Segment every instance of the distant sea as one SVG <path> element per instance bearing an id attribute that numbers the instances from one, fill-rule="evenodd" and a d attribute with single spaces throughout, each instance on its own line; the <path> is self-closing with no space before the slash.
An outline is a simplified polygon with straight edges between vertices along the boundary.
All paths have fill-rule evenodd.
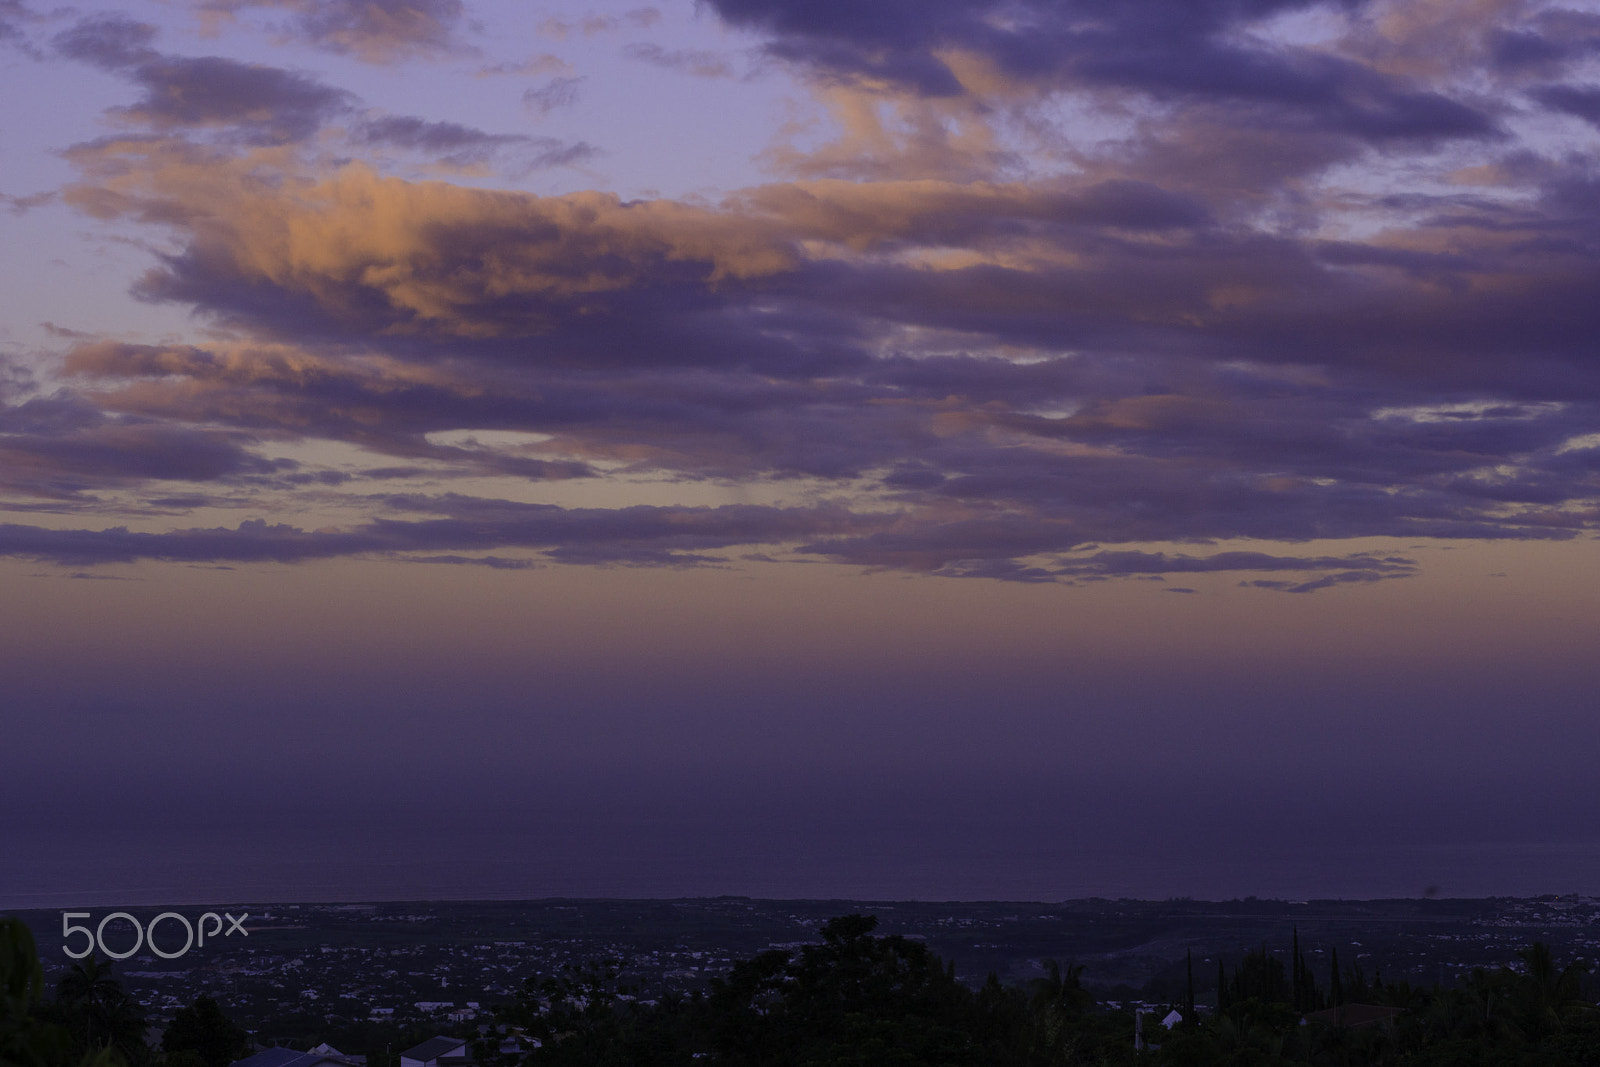
<path id="1" fill-rule="evenodd" d="M 529 899 L 556 897 L 674 898 L 734 895 L 780 899 L 1057 901 L 1077 898 L 1350 899 L 1600 894 L 1600 842 L 1497 842 L 1399 847 L 1235 847 L 1226 852 L 1137 847 L 1077 849 L 1054 842 L 967 832 L 893 837 L 761 833 L 758 829 L 699 834 L 640 825 L 583 828 L 568 826 L 504 837 L 307 841 L 292 836 L 215 838 L 183 842 L 41 837 L 6 842 L 0 909 L 276 902 Z"/>

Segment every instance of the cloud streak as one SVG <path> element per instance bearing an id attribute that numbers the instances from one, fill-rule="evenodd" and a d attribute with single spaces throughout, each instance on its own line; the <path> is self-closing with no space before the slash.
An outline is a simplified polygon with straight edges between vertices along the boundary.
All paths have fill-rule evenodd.
<path id="1" fill-rule="evenodd" d="M 293 563 L 347 556 L 387 557 L 405 562 L 477 566 L 504 570 L 536 567 L 540 559 L 568 564 L 690 567 L 727 564 L 726 550 L 756 546 L 795 551 L 841 562 L 868 562 L 833 543 L 795 546 L 796 540 L 826 532 L 894 527 L 901 516 L 857 516 L 840 507 L 786 508 L 741 505 L 712 508 L 629 507 L 617 509 L 569 509 L 453 496 L 437 498 L 393 496 L 385 502 L 403 511 L 441 514 L 431 519 L 381 519 L 346 530 L 308 530 L 254 519 L 232 527 L 182 529 L 152 534 L 116 527 L 100 530 L 61 530 L 14 524 L 0 525 L 0 553 L 76 567 L 147 560 L 190 563 Z M 1339 584 L 1408 577 L 1416 573 L 1416 562 L 1399 556 L 1291 557 L 1255 552 L 1223 552 L 1207 557 L 1141 552 L 1098 552 L 1046 567 L 1021 565 L 1012 560 L 961 561 L 937 571 L 951 577 L 978 577 L 1022 582 L 1097 581 L 1109 578 L 1251 572 L 1302 572 L 1318 577 L 1296 580 L 1260 579 L 1241 584 L 1300 593 Z M 539 558 L 456 554 L 511 548 L 540 553 Z"/>

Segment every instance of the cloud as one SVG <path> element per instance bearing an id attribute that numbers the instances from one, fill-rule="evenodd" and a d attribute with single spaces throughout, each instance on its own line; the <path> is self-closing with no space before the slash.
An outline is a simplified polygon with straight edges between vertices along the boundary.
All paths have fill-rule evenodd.
<path id="1" fill-rule="evenodd" d="M 1550 109 L 1578 117 L 1595 126 L 1600 126 L 1600 86 L 1592 85 L 1577 86 L 1569 85 L 1552 85 L 1535 90 L 1534 97 Z"/>
<path id="2" fill-rule="evenodd" d="M 445 515 L 434 519 L 384 518 L 344 531 L 308 531 L 255 519 L 233 527 L 142 533 L 119 527 L 99 531 L 55 530 L 11 524 L 0 526 L 0 554 L 79 566 L 146 559 L 187 562 L 294 562 L 354 555 L 387 556 L 411 562 L 519 569 L 540 565 L 534 559 L 458 553 L 511 547 L 541 552 L 551 562 L 585 565 L 676 566 L 722 565 L 726 560 L 716 552 L 739 547 L 793 545 L 794 551 L 851 563 L 884 564 L 839 549 L 839 542 L 794 545 L 797 540 L 820 533 L 878 529 L 869 539 L 904 521 L 905 515 L 853 515 L 841 508 L 778 508 L 743 505 L 708 508 L 629 507 L 614 509 L 572 509 L 452 496 L 395 495 L 381 499 L 392 509 Z M 1415 561 L 1397 556 L 1286 557 L 1251 551 L 1223 552 L 1205 558 L 1160 553 L 1101 551 L 1090 556 L 1058 560 L 1052 565 L 1028 565 L 1003 556 L 954 560 L 931 570 L 939 575 L 1024 582 L 1049 582 L 1207 573 L 1310 572 L 1318 577 L 1297 580 L 1257 579 L 1239 584 L 1278 591 L 1307 592 L 1342 584 L 1372 582 L 1417 574 Z"/>
<path id="3" fill-rule="evenodd" d="M 19 0 L 0 0 L 0 42 L 19 43 L 26 39 L 21 25 L 31 20 L 36 16 Z"/>
<path id="4" fill-rule="evenodd" d="M 549 79 L 545 84 L 525 90 L 522 97 L 523 103 L 541 115 L 547 115 L 553 111 L 573 105 L 578 100 L 580 86 L 585 79 L 580 76 L 563 76 Z"/>
<path id="5" fill-rule="evenodd" d="M 1202 177 L 1218 192 L 1224 174 L 1248 188 L 1252 176 L 1310 174 L 1375 149 L 1393 151 L 1503 138 L 1500 111 L 1450 69 L 1407 61 L 1423 47 L 1393 37 L 1399 31 L 1370 4 L 1354 0 L 1321 6 L 1322 14 L 1345 29 L 1333 39 L 1301 44 L 1275 28 L 1274 20 L 1311 6 L 1297 0 L 1246 4 L 1208 0 L 1180 6 L 1160 0 L 1073 3 L 942 0 L 922 5 L 880 4 L 867 14 L 847 3 L 788 0 L 718 0 L 711 5 L 728 24 L 761 36 L 765 52 L 808 79 L 839 137 L 819 145 L 804 125 L 774 145 L 766 160 L 779 172 L 803 176 L 990 179 L 1025 172 L 1042 151 L 1069 165 L 1135 164 L 1145 178 Z M 1094 126 L 1137 124 L 1138 137 L 1109 142 L 1110 157 L 1083 143 L 1080 122 L 1063 118 L 1063 104 Z M 1471 19 L 1458 18 L 1413 34 L 1421 42 Z M 1499 27 L 1477 20 L 1465 35 L 1474 39 Z M 1383 22 L 1383 33 L 1367 30 L 1369 22 Z"/>
<path id="6" fill-rule="evenodd" d="M 58 194 L 53 189 L 43 192 L 21 196 L 0 193 L 0 203 L 4 203 L 11 214 L 16 215 L 26 214 L 27 212 L 55 201 Z"/>
<path id="7" fill-rule="evenodd" d="M 1326 575 L 1309 581 L 1295 582 L 1276 580 L 1255 580 L 1239 583 L 1244 586 L 1298 594 L 1309 593 L 1345 584 L 1364 584 L 1379 581 L 1386 577 L 1394 577 L 1398 575 L 1384 575 L 1368 571 L 1348 571 Z"/>
<path id="8" fill-rule="evenodd" d="M 1074 560 L 1059 567 L 1057 573 L 1074 576 L 1125 576 L 1143 574 L 1158 575 L 1254 571 L 1357 571 L 1383 577 L 1401 577 L 1417 573 L 1417 563 L 1410 558 L 1355 555 L 1340 557 L 1295 557 L 1248 551 L 1223 552 L 1201 557 L 1171 556 L 1164 553 L 1101 551 L 1085 558 Z"/>
<path id="9" fill-rule="evenodd" d="M 129 107 L 114 109 L 113 114 L 157 130 L 202 127 L 225 127 L 246 143 L 277 144 L 307 139 L 329 118 L 348 107 L 353 100 L 348 94 L 322 85 L 306 77 L 270 67 L 250 65 L 214 57 L 188 59 L 170 58 L 143 64 L 132 73 L 146 94 Z"/>
<path id="10" fill-rule="evenodd" d="M 1265 18 L 1307 6 L 1299 0 L 1242 5 L 1220 0 L 1197 0 L 1180 8 L 1160 0 L 1104 0 L 1066 5 L 1039 2 L 1010 3 L 945 0 L 917 5 L 878 4 L 869 12 L 849 3 L 800 0 L 713 0 L 713 6 L 726 22 L 767 33 L 771 54 L 834 76 L 869 79 L 898 85 L 926 96 L 955 95 L 972 89 L 974 64 L 1012 82 L 1045 85 L 1101 86 L 1146 94 L 1230 104 L 1244 114 L 1313 117 L 1321 124 L 1369 139 L 1481 136 L 1493 128 L 1490 119 L 1470 106 L 1333 54 L 1244 39 L 1238 32 Z M 1353 9 L 1363 5 L 1347 2 L 1332 6 Z"/>
<path id="11" fill-rule="evenodd" d="M 154 150 L 179 151 L 205 134 L 214 146 L 269 147 L 304 143 L 329 132 L 330 122 L 348 117 L 357 104 L 356 96 L 292 71 L 216 57 L 177 57 L 155 51 L 156 28 L 119 15 L 85 19 L 55 38 L 58 54 L 124 75 L 144 91 L 134 104 L 111 108 L 106 114 L 114 121 L 157 136 L 146 141 Z M 350 123 L 345 131 L 349 147 L 356 152 L 382 147 L 424 154 L 434 167 L 480 171 L 492 163 L 523 175 L 537 169 L 578 164 L 596 154 L 593 146 L 552 137 L 489 133 L 460 123 L 428 120 L 413 116 L 371 113 Z M 25 210 L 40 197 L 22 201 L 11 197 L 13 211 Z M 74 148 L 81 159 L 94 153 L 95 144 Z M 126 142 L 113 137 L 100 143 L 114 145 Z"/>
<path id="12" fill-rule="evenodd" d="M 159 533 L 137 532 L 121 526 L 102 530 L 59 530 L 0 523 L 0 554 L 77 566 L 145 560 L 181 562 L 296 562 L 345 556 L 489 549 L 511 547 L 539 549 L 568 562 L 697 565 L 718 560 L 705 552 L 740 544 L 768 543 L 823 529 L 847 527 L 862 521 L 838 510 L 744 506 L 713 508 L 666 508 L 639 506 L 617 509 L 575 509 L 448 497 L 431 500 L 412 498 L 396 500 L 412 508 L 446 512 L 450 517 L 421 520 L 380 519 L 346 531 L 307 531 L 285 524 L 252 519 L 233 527 L 183 529 Z"/>
<path id="13" fill-rule="evenodd" d="M 205 430 L 134 417 L 113 417 L 76 397 L 58 395 L 32 398 L 0 408 L 0 492 L 34 498 L 71 499 L 94 490 L 166 480 L 223 482 L 244 476 L 270 474 L 280 467 L 250 452 L 250 436 L 232 431 Z"/>
<path id="14" fill-rule="evenodd" d="M 296 559 L 358 554 L 476 566 L 523 557 L 582 565 L 717 566 L 731 554 L 1004 581 L 1073 583 L 1226 572 L 1260 589 L 1305 593 L 1414 575 L 1411 556 L 1284 549 L 1359 538 L 1561 540 L 1600 530 L 1599 174 L 1592 161 L 1523 137 L 1509 105 L 1471 85 L 1513 84 L 1517 100 L 1585 118 L 1592 90 L 1559 55 L 1509 61 L 1505 34 L 1551 35 L 1550 23 L 1490 4 L 1445 25 L 1352 3 L 1323 12 L 1334 28 L 1307 45 L 1275 22 L 1292 4 L 931 5 L 907 8 L 728 0 L 717 8 L 803 72 L 841 127 L 768 153 L 786 178 L 709 199 L 627 199 L 594 190 L 551 196 L 384 175 L 370 156 L 412 152 L 458 168 L 576 163 L 588 146 L 374 111 L 294 72 L 159 55 L 151 29 L 126 18 L 83 21 L 56 41 L 61 53 L 128 76 L 144 95 L 118 115 L 143 129 L 70 149 L 81 178 L 62 198 L 90 215 L 160 231 L 163 240 L 135 295 L 192 311 L 213 331 L 203 343 L 156 345 L 67 336 L 66 387 L 46 404 L 16 392 L 0 435 L 22 506 L 116 494 L 133 511 L 259 502 L 266 525 L 148 532 L 11 530 L 20 551 L 76 565 L 103 559 Z M 557 490 L 778 496 L 806 507 L 517 510 L 481 479 L 573 483 Z M 276 509 L 309 493 L 361 517 L 340 531 L 303 531 Z M 1049 108 L 1114 127 L 1093 146 L 1055 137 Z M 332 441 L 360 455 L 338 464 L 262 458 Z M 578 80 L 552 67 L 528 106 L 562 107 Z M 699 60 L 641 44 L 637 60 L 688 65 Z M 333 139 L 338 117 L 352 161 L 318 154 Z"/>
<path id="15" fill-rule="evenodd" d="M 646 29 L 661 21 L 661 12 L 653 7 L 643 7 L 626 11 L 620 16 L 590 13 L 575 22 L 555 17 L 550 17 L 541 22 L 538 28 L 542 35 L 558 40 L 563 40 L 577 32 L 587 37 L 616 32 L 623 29 Z"/>
<path id="16" fill-rule="evenodd" d="M 158 33 L 155 25 L 139 22 L 123 14 L 89 17 L 57 35 L 54 42 L 57 51 L 66 56 L 109 70 L 129 69 L 159 57 L 151 47 Z"/>
<path id="17" fill-rule="evenodd" d="M 429 122 L 412 116 L 388 116 L 363 121 L 356 129 L 353 140 L 365 144 L 385 144 L 428 152 L 446 158 L 454 157 L 463 161 L 479 161 L 508 145 L 525 143 L 529 138 L 517 135 L 493 135 L 452 122 Z"/>
<path id="18" fill-rule="evenodd" d="M 405 562 L 433 564 L 479 566 L 499 570 L 516 570 L 537 569 L 542 565 L 535 560 L 494 556 L 429 555 L 404 557 Z"/>
<path id="19" fill-rule="evenodd" d="M 509 61 L 482 67 L 475 73 L 477 77 L 486 77 L 500 75 L 516 75 L 532 77 L 546 75 L 571 75 L 573 71 L 571 64 L 557 56 L 550 53 L 541 53 L 523 61 Z"/>
<path id="20" fill-rule="evenodd" d="M 689 74 L 696 77 L 715 78 L 734 77 L 734 70 L 728 58 L 720 53 L 703 50 L 667 50 L 653 43 L 639 43 L 627 46 L 623 51 L 629 57 L 654 66 Z"/>
<path id="21" fill-rule="evenodd" d="M 217 57 L 190 58 L 161 55 L 149 47 L 155 36 L 155 28 L 117 15 L 85 20 L 56 38 L 56 47 L 62 55 L 126 75 L 140 87 L 144 95 L 132 104 L 110 110 L 111 117 L 157 131 L 210 128 L 223 130 L 229 138 L 247 144 L 275 145 L 307 139 L 331 117 L 351 107 L 353 96 L 290 71 Z"/>
<path id="22" fill-rule="evenodd" d="M 381 178 L 359 165 L 312 186 L 257 185 L 249 168 L 136 142 L 101 146 L 83 153 L 83 163 L 123 175 L 113 189 L 83 187 L 72 194 L 78 203 L 103 205 L 102 210 L 187 221 L 193 239 L 187 249 L 140 282 L 145 298 L 190 301 L 262 326 L 272 319 L 290 328 L 333 335 L 450 336 L 469 345 L 541 336 L 589 349 L 584 322 L 604 323 L 603 311 L 623 303 L 644 321 L 720 303 L 717 293 L 783 270 L 792 262 L 791 252 L 768 229 L 708 210 L 665 202 L 625 203 L 613 195 L 590 193 L 551 198 Z M 615 349 L 607 357 L 624 363 L 669 358 L 671 337 L 661 337 L 651 351 Z M 648 321 L 623 324 L 642 344 Z M 557 334 L 563 326 L 580 326 L 566 340 Z M 259 211 L 240 212 L 245 200 L 256 201 Z"/>
<path id="23" fill-rule="evenodd" d="M 220 16 L 232 17 L 251 8 L 283 9 L 290 13 L 290 18 L 281 28 L 286 36 L 332 52 L 351 55 L 368 63 L 387 64 L 411 58 L 438 58 L 472 51 L 457 36 L 466 12 L 461 0 L 202 0 L 199 11 L 213 19 Z"/>
<path id="24" fill-rule="evenodd" d="M 551 562 L 588 565 L 695 566 L 723 564 L 722 550 L 754 546 L 790 546 L 798 553 L 881 567 L 883 561 L 841 548 L 842 540 L 795 544 L 822 533 L 855 533 L 880 544 L 899 536 L 890 531 L 907 523 L 906 514 L 858 515 L 839 507 L 786 508 L 743 505 L 716 507 L 628 507 L 613 509 L 573 509 L 449 495 L 395 494 L 376 499 L 398 514 L 441 516 L 433 518 L 383 518 L 343 531 L 308 531 L 255 519 L 231 528 L 183 529 L 159 533 L 132 532 L 122 527 L 98 531 L 49 530 L 12 524 L 0 526 L 0 553 L 76 566 L 147 559 L 189 562 L 294 562 L 351 555 L 391 556 L 412 562 L 520 569 L 538 565 L 536 559 L 458 554 L 511 547 L 541 552 Z M 1038 544 L 998 544 L 990 531 L 984 542 L 992 556 L 955 560 L 928 569 L 945 576 L 1045 582 L 1208 573 L 1311 572 L 1318 577 L 1298 580 L 1262 579 L 1240 584 L 1299 593 L 1336 585 L 1411 576 L 1418 571 L 1413 559 L 1360 554 L 1341 557 L 1293 557 L 1250 551 L 1223 552 L 1201 557 L 1132 551 L 1104 551 L 1042 565 L 1020 563 L 1003 551 L 1034 552 Z M 1021 525 L 1014 525 L 1016 538 L 1028 538 Z"/>
<path id="25" fill-rule="evenodd" d="M 364 145 L 387 145 L 425 153 L 436 161 L 460 168 L 482 165 L 499 155 L 522 158 L 529 169 L 574 164 L 594 156 L 595 150 L 584 142 L 570 143 L 556 138 L 489 133 L 452 122 L 431 122 L 410 116 L 387 116 L 362 120 L 352 131 L 352 141 Z"/>
<path id="26" fill-rule="evenodd" d="M 1498 66 L 1530 71 L 1540 75 L 1556 73 L 1576 61 L 1600 53 L 1600 14 L 1568 7 L 1552 6 L 1536 12 L 1524 23 L 1507 30 L 1491 31 L 1493 59 Z"/>
<path id="27" fill-rule="evenodd" d="M 1230 226 L 1197 197 L 1128 178 L 1049 183 L 803 182 L 752 188 L 714 207 L 583 194 L 552 198 L 383 178 L 355 165 L 319 180 L 262 184 L 249 168 L 135 144 L 99 147 L 87 162 L 116 175 L 114 201 L 93 181 L 72 195 L 127 215 L 176 221 L 188 243 L 140 283 L 146 298 L 182 301 L 272 343 L 218 349 L 83 345 L 67 361 L 98 402 L 126 416 L 348 440 L 393 455 L 538 478 L 595 476 L 599 462 L 667 478 L 825 478 L 843 492 L 893 501 L 898 522 L 803 543 L 804 552 L 865 566 L 1028 580 L 1106 577 L 1045 559 L 1087 542 L 1390 537 L 1566 538 L 1593 523 L 1594 478 L 1565 442 L 1596 430 L 1596 379 L 1586 362 L 1593 316 L 1582 255 L 1559 243 L 1505 256 L 1506 234 L 1537 231 L 1531 215 L 1457 203 L 1380 243 L 1305 239 Z M 551 435 L 537 455 L 443 448 L 427 435 L 476 427 Z M 396 125 L 398 139 L 473 143 L 469 132 L 417 122 Z M 556 558 L 601 558 L 570 544 Z M 1521 364 L 1498 358 L 1514 337 Z"/>

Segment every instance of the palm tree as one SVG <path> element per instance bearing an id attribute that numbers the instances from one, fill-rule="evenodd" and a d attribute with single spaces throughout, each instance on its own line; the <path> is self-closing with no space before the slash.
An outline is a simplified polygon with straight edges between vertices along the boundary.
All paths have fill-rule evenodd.
<path id="1" fill-rule="evenodd" d="M 1526 969 L 1515 982 L 1531 1027 L 1535 1029 L 1561 1029 L 1563 1017 L 1581 1003 L 1581 980 L 1588 972 L 1582 961 L 1577 960 L 1558 970 L 1549 946 L 1540 941 L 1519 953 Z"/>
<path id="2" fill-rule="evenodd" d="M 1038 1043 L 1057 1063 L 1071 1060 L 1083 1034 L 1082 1017 L 1093 1005 L 1093 995 L 1081 986 L 1082 965 L 1069 964 L 1064 970 L 1055 959 L 1043 960 L 1045 975 L 1030 982 L 1029 1012 L 1032 1017 Z"/>
<path id="3" fill-rule="evenodd" d="M 1093 996 L 1081 986 L 1082 965 L 1068 964 L 1065 970 L 1055 959 L 1042 960 L 1045 977 L 1033 979 L 1029 984 L 1032 991 L 1031 1003 L 1036 1010 L 1051 1006 L 1070 1014 L 1079 1014 L 1093 1006 Z"/>
<path id="4" fill-rule="evenodd" d="M 144 1042 L 146 1023 L 142 1009 L 125 991 L 112 973 L 110 963 L 92 955 L 73 966 L 57 983 L 55 1012 L 71 1034 L 77 1051 L 81 1054 L 89 1054 L 104 1049 L 116 1049 L 128 1063 L 139 1064 L 148 1057 L 148 1049 Z"/>

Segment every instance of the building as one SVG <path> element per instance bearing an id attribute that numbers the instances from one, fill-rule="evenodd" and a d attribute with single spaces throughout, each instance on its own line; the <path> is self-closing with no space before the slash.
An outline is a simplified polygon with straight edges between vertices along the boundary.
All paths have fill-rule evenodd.
<path id="1" fill-rule="evenodd" d="M 470 1063 L 470 1051 L 464 1039 L 439 1036 L 430 1039 L 401 1053 L 400 1067 L 462 1067 Z M 262 1067 L 277 1067 L 277 1065 L 262 1065 Z"/>
<path id="2" fill-rule="evenodd" d="M 308 1052 L 301 1052 L 291 1049 L 278 1047 L 266 1049 L 251 1056 L 233 1063 L 231 1067 L 353 1067 L 358 1063 L 355 1058 L 346 1056 L 330 1046 L 323 1044 Z"/>

